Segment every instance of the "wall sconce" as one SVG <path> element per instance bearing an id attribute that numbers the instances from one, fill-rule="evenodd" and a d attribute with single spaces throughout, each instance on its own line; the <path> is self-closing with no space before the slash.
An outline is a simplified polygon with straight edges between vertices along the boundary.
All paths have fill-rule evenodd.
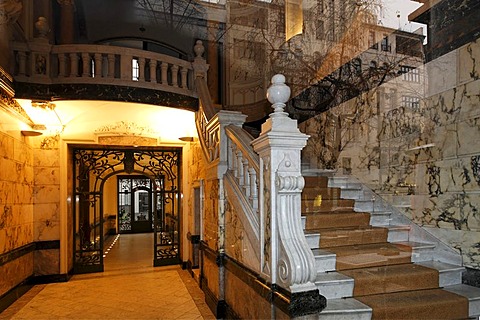
<path id="1" fill-rule="evenodd" d="M 187 136 L 178 138 L 180 140 L 186 142 L 193 142 L 197 139 L 194 137 L 190 136 Z"/>
<path id="2" fill-rule="evenodd" d="M 58 115 L 55 111 L 55 104 L 48 101 L 34 101 L 26 99 L 16 99 L 16 100 L 24 110 L 33 123 L 32 130 L 25 130 L 25 134 L 21 133 L 26 136 L 26 135 L 33 136 L 33 132 L 45 131 L 62 132 L 64 127 Z"/>

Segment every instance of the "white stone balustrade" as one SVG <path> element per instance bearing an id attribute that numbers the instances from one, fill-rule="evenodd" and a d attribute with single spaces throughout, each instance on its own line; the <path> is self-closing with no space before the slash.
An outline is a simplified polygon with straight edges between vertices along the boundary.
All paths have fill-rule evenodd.
<path id="1" fill-rule="evenodd" d="M 103 45 L 84 45 L 80 44 L 64 45 L 52 45 L 32 42 L 28 44 L 22 43 L 15 43 L 14 48 L 16 62 L 15 79 L 21 82 L 35 83 L 70 84 L 83 84 L 81 83 L 137 87 L 172 92 L 189 96 L 196 97 L 194 85 L 192 62 L 153 52 L 129 48 Z"/>

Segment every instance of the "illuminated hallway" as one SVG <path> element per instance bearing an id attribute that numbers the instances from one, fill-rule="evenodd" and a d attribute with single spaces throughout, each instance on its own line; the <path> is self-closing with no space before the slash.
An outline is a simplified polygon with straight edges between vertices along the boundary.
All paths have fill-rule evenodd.
<path id="1" fill-rule="evenodd" d="M 117 318 L 128 319 L 213 319 L 214 317 L 204 302 L 204 296 L 197 284 L 186 271 L 177 266 L 154 268 L 152 264 L 153 257 L 152 250 L 153 238 L 151 234 L 121 234 L 112 246 L 105 259 L 105 272 L 92 274 L 75 275 L 69 282 L 44 285 L 37 285 L 0 315 L 0 319 L 50 319 L 57 318 L 80 319 Z"/>

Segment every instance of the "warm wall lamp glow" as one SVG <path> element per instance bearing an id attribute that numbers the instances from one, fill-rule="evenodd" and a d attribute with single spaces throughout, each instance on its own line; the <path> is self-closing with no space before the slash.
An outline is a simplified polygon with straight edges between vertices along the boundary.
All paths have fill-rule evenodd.
<path id="1" fill-rule="evenodd" d="M 42 132 L 33 130 L 21 130 L 21 134 L 24 136 L 37 136 L 42 135 Z"/>
<path id="2" fill-rule="evenodd" d="M 37 102 L 27 99 L 16 99 L 17 101 L 27 114 L 30 118 L 34 124 L 32 127 L 33 131 L 52 131 L 59 132 L 63 131 L 63 126 L 60 119 L 55 111 L 55 104 L 48 102 L 41 101 Z"/>
<path id="3" fill-rule="evenodd" d="M 178 138 L 180 140 L 186 142 L 192 142 L 196 141 L 196 138 L 191 136 L 187 136 Z"/>

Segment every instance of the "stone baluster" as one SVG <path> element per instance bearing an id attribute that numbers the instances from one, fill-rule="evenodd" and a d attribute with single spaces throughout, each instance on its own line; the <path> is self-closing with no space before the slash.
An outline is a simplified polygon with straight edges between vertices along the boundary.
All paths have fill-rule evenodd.
<path id="1" fill-rule="evenodd" d="M 121 80 L 128 81 L 132 81 L 132 61 L 133 57 L 129 55 L 125 55 L 124 54 L 120 55 L 120 76 Z"/>
<path id="2" fill-rule="evenodd" d="M 101 53 L 95 53 L 94 56 L 94 76 L 98 78 L 102 77 L 103 63 L 102 65 L 103 58 Z"/>
<path id="3" fill-rule="evenodd" d="M 78 76 L 79 58 L 77 53 L 71 53 L 69 54 L 70 60 L 70 77 L 76 77 Z"/>
<path id="4" fill-rule="evenodd" d="M 186 67 L 181 67 L 180 71 L 181 75 L 181 88 L 186 89 L 188 88 L 187 80 L 188 70 Z"/>
<path id="5" fill-rule="evenodd" d="M 174 87 L 178 87 L 178 76 L 179 66 L 177 65 L 172 65 L 171 69 L 172 75 L 172 86 Z"/>
<path id="6" fill-rule="evenodd" d="M 18 69 L 19 75 L 24 76 L 26 75 L 26 61 L 27 57 L 26 52 L 22 51 L 19 51 L 17 54 L 18 59 L 19 71 Z"/>
<path id="7" fill-rule="evenodd" d="M 258 194 L 257 189 L 258 185 L 256 172 L 254 168 L 250 167 L 248 172 L 250 177 L 250 198 L 249 198 L 253 208 L 255 211 L 258 210 Z"/>
<path id="8" fill-rule="evenodd" d="M 243 158 L 242 151 L 238 150 L 236 156 L 236 162 L 238 169 L 237 168 L 238 172 L 237 180 L 241 188 L 242 187 L 244 186 L 244 177 Z"/>
<path id="9" fill-rule="evenodd" d="M 81 55 L 83 68 L 82 71 L 82 77 L 90 77 L 91 75 L 91 60 L 90 55 L 88 52 L 85 52 L 81 53 Z"/>
<path id="10" fill-rule="evenodd" d="M 115 76 L 115 55 L 113 54 L 108 54 L 107 57 L 108 64 L 107 77 L 110 78 L 114 78 Z"/>
<path id="11" fill-rule="evenodd" d="M 243 191 L 246 197 L 249 198 L 250 194 L 250 175 L 248 169 L 249 168 L 248 161 L 247 159 L 244 159 L 242 164 L 243 168 L 244 178 L 243 189 L 244 189 Z"/>
<path id="12" fill-rule="evenodd" d="M 58 71 L 58 77 L 65 77 L 66 75 L 66 70 L 67 58 L 65 54 L 66 53 L 58 53 L 58 64 L 59 62 Z"/>
<path id="13" fill-rule="evenodd" d="M 154 59 L 150 59 L 149 63 L 150 73 L 150 82 L 155 83 L 157 82 L 156 76 L 157 68 L 157 61 Z"/>
<path id="14" fill-rule="evenodd" d="M 145 65 L 146 63 L 145 58 L 140 57 L 139 59 L 138 57 L 139 71 L 139 75 L 138 80 L 142 82 L 146 81 L 145 80 Z"/>
<path id="15" fill-rule="evenodd" d="M 168 80 L 167 76 L 168 68 L 168 63 L 166 62 L 162 62 L 161 65 L 161 83 L 165 85 L 168 85 Z"/>
<path id="16" fill-rule="evenodd" d="M 263 125 L 260 136 L 251 143 L 255 150 L 260 156 L 260 166 L 263 170 L 263 182 L 265 190 L 270 190 L 270 196 L 263 201 L 260 211 L 260 218 L 265 226 L 262 232 L 260 247 L 262 251 L 261 258 L 262 274 L 274 285 L 281 286 L 291 292 L 291 304 L 294 305 L 307 296 L 311 303 L 305 304 L 306 308 L 312 307 L 315 313 L 325 307 L 326 301 L 319 293 L 315 285 L 316 272 L 314 256 L 306 241 L 301 222 L 301 193 L 304 186 L 304 180 L 300 170 L 301 166 L 300 155 L 301 150 L 306 144 L 308 136 L 299 131 L 296 120 L 291 119 L 283 110 L 290 95 L 290 89 L 285 83 L 285 76 L 276 74 L 272 79 L 272 83 L 267 92 L 267 98 L 273 105 L 274 111 Z"/>

